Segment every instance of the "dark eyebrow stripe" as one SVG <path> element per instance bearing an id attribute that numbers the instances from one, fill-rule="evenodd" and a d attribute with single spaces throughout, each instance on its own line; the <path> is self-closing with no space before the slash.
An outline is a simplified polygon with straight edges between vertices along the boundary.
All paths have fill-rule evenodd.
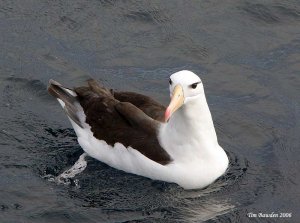
<path id="1" fill-rule="evenodd" d="M 195 84 L 198 84 L 202 82 L 200 81 L 198 82 L 196 82 L 191 85 Z"/>

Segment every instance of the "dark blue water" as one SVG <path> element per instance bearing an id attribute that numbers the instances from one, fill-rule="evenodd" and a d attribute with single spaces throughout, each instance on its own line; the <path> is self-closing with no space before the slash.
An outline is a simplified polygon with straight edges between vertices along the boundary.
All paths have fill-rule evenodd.
<path id="1" fill-rule="evenodd" d="M 203 222 L 299 222 L 300 194 L 299 116 L 300 88 L 300 4 L 298 0 L 279 1 L 243 1 L 239 0 L 211 1 L 121 1 L 114 0 L 72 1 L 35 1 L 31 0 L 7 1 L 1 0 L 0 5 L 0 188 L 0 222 Z M 82 153 L 70 124 L 58 104 L 46 91 L 48 79 L 52 78 L 71 87 L 81 84 L 90 77 L 101 80 L 105 85 L 120 90 L 136 91 L 150 96 L 163 103 L 168 104 L 168 76 L 174 72 L 183 69 L 189 69 L 200 75 L 203 80 L 209 105 L 213 116 L 220 144 L 230 156 L 231 162 L 228 173 L 206 189 L 186 191 L 176 185 L 151 180 L 119 171 L 89 157 L 86 170 L 64 184 L 59 184 L 50 180 L 74 164 Z M 250 218 L 247 213 L 292 213 L 292 218 Z"/>

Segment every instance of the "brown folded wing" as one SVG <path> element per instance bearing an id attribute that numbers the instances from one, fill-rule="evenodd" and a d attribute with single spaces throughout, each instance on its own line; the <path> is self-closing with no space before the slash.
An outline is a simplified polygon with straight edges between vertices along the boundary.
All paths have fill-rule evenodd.
<path id="1" fill-rule="evenodd" d="M 105 88 L 94 80 L 90 80 L 87 87 L 78 87 L 74 89 L 77 95 L 77 99 L 83 108 L 86 116 L 86 122 L 91 126 L 91 130 L 96 138 L 107 142 L 108 144 L 113 145 L 116 143 L 120 143 L 127 147 L 129 146 L 137 150 L 150 159 L 164 165 L 170 162 L 171 158 L 169 155 L 160 145 L 157 138 L 157 131 L 164 114 L 165 107 L 156 102 L 149 97 L 140 94 L 128 92 L 114 92 Z"/>

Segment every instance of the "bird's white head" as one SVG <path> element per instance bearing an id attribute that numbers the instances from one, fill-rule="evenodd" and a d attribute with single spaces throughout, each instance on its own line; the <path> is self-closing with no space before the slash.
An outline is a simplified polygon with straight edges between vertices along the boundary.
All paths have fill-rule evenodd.
<path id="1" fill-rule="evenodd" d="M 188 103 L 198 98 L 199 95 L 204 95 L 204 90 L 202 82 L 200 78 L 194 73 L 190 71 L 186 70 L 182 70 L 171 75 L 169 81 L 169 85 L 171 101 L 165 113 L 165 121 L 168 121 L 172 114 L 183 105 Z"/>

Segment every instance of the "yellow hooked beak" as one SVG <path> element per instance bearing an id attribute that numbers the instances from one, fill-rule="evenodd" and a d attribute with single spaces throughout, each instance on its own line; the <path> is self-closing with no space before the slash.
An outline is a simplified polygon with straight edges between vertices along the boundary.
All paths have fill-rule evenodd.
<path id="1" fill-rule="evenodd" d="M 184 99 L 183 89 L 181 85 L 179 83 L 178 86 L 177 84 L 173 90 L 170 104 L 169 105 L 166 110 L 165 115 L 165 122 L 167 122 L 175 111 L 181 107 L 183 105 L 184 101 L 185 97 Z"/>

